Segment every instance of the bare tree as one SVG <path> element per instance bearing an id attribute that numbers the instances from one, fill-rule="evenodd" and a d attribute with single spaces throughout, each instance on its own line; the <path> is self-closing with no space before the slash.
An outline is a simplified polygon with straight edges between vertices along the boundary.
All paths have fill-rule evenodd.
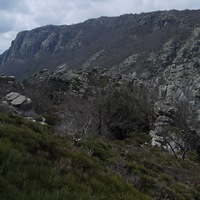
<path id="1" fill-rule="evenodd" d="M 29 85 L 24 87 L 24 93 L 32 100 L 33 104 L 34 107 L 37 112 L 40 113 L 50 112 L 53 107 L 53 102 L 50 98 L 49 95 L 49 89 L 44 86 L 39 86 Z"/>
<path id="2" fill-rule="evenodd" d="M 178 127 L 180 131 L 179 130 L 178 136 L 179 140 L 175 141 L 177 146 L 179 147 L 182 153 L 182 159 L 184 160 L 186 155 L 188 151 L 193 150 L 197 150 L 198 146 L 200 146 L 200 138 L 197 134 L 197 132 L 192 128 L 194 127 L 196 122 L 194 113 L 192 111 L 189 107 L 189 106 L 188 102 L 179 102 L 177 103 L 176 104 L 176 108 L 177 106 L 178 110 L 173 117 L 176 127 Z"/>
<path id="3" fill-rule="evenodd" d="M 94 106 L 92 101 L 90 101 L 86 98 L 78 96 L 71 96 L 67 94 L 64 97 L 64 99 L 61 104 L 57 107 L 57 113 L 55 113 L 59 120 L 59 124 L 57 124 L 57 129 L 63 133 L 66 134 L 77 134 L 82 135 L 83 131 L 86 134 L 85 127 L 87 127 L 87 134 L 92 133 L 94 134 L 96 130 L 95 129 L 95 121 L 93 111 L 94 113 Z M 88 127 L 86 126 L 89 122 L 90 126 Z"/>
<path id="4" fill-rule="evenodd" d="M 159 141 L 163 147 L 166 147 L 170 149 L 176 158 L 181 154 L 182 159 L 184 160 L 186 156 L 187 153 L 191 150 L 197 150 L 200 145 L 200 139 L 195 130 L 193 129 L 195 121 L 193 114 L 189 107 L 188 102 L 182 102 L 174 102 L 174 106 L 178 109 L 175 113 L 171 113 L 168 117 L 165 116 L 168 120 L 160 127 L 160 131 L 156 131 L 159 132 L 159 136 L 163 139 L 159 140 Z"/>

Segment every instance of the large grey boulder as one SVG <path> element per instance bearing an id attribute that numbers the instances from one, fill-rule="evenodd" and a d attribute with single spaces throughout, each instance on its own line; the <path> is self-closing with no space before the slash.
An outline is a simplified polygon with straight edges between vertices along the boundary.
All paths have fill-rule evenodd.
<path id="1" fill-rule="evenodd" d="M 28 104 L 28 105 L 31 104 L 32 100 L 31 102 L 31 99 L 26 97 L 26 96 L 19 94 L 21 93 L 15 92 L 11 92 L 9 93 L 5 96 L 5 100 L 9 103 L 14 106 L 18 106 Z"/>
<path id="2" fill-rule="evenodd" d="M 20 94 L 16 92 L 12 92 L 8 93 L 5 97 L 6 100 L 11 101 L 15 99 L 19 96 L 20 96 Z"/>
<path id="3" fill-rule="evenodd" d="M 17 106 L 15 105 L 20 105 L 24 103 L 27 98 L 25 96 L 21 95 L 18 96 L 18 97 L 11 101 L 11 104 Z"/>

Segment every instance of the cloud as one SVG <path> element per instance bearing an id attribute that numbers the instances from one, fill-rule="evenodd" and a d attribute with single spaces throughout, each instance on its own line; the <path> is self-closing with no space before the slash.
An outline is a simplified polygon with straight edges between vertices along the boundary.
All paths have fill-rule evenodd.
<path id="1" fill-rule="evenodd" d="M 0 33 L 0 42 L 1 46 L 0 44 L 0 49 L 2 52 L 6 50 L 10 46 L 11 42 L 16 35 L 18 33 L 14 31 L 10 31 L 5 33 Z"/>
<path id="2" fill-rule="evenodd" d="M 10 0 L 5 0 L 7 1 L 3 0 L 0 0 L 0 10 L 9 10 L 9 11 L 17 8 L 19 3 L 22 1 L 20 0 L 16 1 Z"/>
<path id="3" fill-rule="evenodd" d="M 10 15 L 6 12 L 0 12 L 0 25 L 1 23 L 0 29 L 0 33 L 2 33 L 12 30 L 13 26 L 13 22 L 11 16 L 12 15 Z"/>
<path id="4" fill-rule="evenodd" d="M 153 11 L 158 10 L 181 9 L 195 9 L 200 8 L 200 0 L 56 0 L 11 0 L 0 0 L 0 25 L 1 23 L 0 32 L 0 53 L 9 47 L 11 41 L 17 32 L 24 30 L 29 30 L 39 26 L 50 24 L 54 24 L 58 25 L 63 24 L 69 24 L 81 22 L 86 20 L 90 18 L 94 18 L 102 16 L 116 16 L 127 13 L 136 13 Z M 6 33 L 10 37 L 5 37 Z"/>

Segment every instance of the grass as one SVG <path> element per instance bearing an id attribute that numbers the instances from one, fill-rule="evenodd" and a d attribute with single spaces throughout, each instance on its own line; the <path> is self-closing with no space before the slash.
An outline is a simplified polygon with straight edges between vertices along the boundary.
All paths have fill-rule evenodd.
<path id="1" fill-rule="evenodd" d="M 148 135 L 141 133 L 133 134 L 133 137 L 123 141 L 119 140 L 109 140 L 102 137 L 95 136 L 89 136 L 79 143 L 78 147 L 73 146 L 69 139 L 60 137 L 53 134 L 50 127 L 46 125 L 41 125 L 19 117 L 10 115 L 0 114 L 0 199 L 4 200 L 21 200 L 25 199 L 42 200 L 55 199 L 80 200 L 85 199 L 92 200 L 109 199 L 118 200 L 167 199 L 188 200 L 192 199 L 196 200 L 200 199 L 200 184 L 199 180 L 200 174 L 200 165 L 198 155 L 194 152 L 190 152 L 184 162 L 182 159 L 177 159 L 164 150 L 157 147 L 153 147 L 149 144 L 150 140 Z"/>
<path id="2" fill-rule="evenodd" d="M 5 200 L 50 200 L 60 200 L 64 199 L 71 200 L 81 200 L 85 199 L 90 200 L 110 199 L 117 200 L 138 200 L 142 199 L 147 200 L 151 198 L 136 189 L 130 184 L 118 173 L 113 170 L 107 168 L 104 161 L 111 156 L 110 147 L 98 141 L 94 156 L 88 155 L 86 150 L 74 147 L 66 140 L 52 134 L 50 127 L 31 122 L 16 116 L 0 114 L 0 199 Z M 87 148 L 91 148 L 91 146 L 88 144 Z"/>
<path id="3" fill-rule="evenodd" d="M 130 183 L 140 191 L 156 199 L 176 199 L 181 200 L 200 199 L 200 184 L 199 180 L 200 174 L 200 163 L 198 162 L 197 155 L 192 151 L 184 162 L 181 158 L 177 159 L 172 155 L 158 147 L 153 147 L 148 144 L 149 140 L 149 136 L 138 132 L 130 139 L 123 141 L 115 140 L 111 141 L 96 137 L 90 137 L 83 141 L 82 147 L 89 151 L 92 149 L 94 150 L 93 156 L 103 161 L 105 165 L 123 175 L 129 183 Z M 141 137 L 139 137 L 140 133 Z"/>

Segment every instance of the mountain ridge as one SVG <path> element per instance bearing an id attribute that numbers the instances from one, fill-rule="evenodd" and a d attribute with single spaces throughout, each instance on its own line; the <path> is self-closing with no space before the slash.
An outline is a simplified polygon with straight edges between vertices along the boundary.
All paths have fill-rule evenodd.
<path id="1" fill-rule="evenodd" d="M 145 64 L 141 60 L 147 57 L 153 52 L 157 54 L 162 48 L 163 43 L 165 43 L 171 38 L 186 40 L 191 33 L 191 30 L 197 25 L 197 21 L 200 17 L 200 10 L 190 11 L 179 11 L 173 10 L 171 11 L 159 11 L 150 13 L 134 14 L 127 14 L 116 17 L 102 17 L 95 19 L 89 19 L 84 22 L 73 25 L 63 25 L 59 26 L 49 25 L 37 28 L 30 31 L 24 31 L 20 32 L 12 43 L 10 48 L 1 55 L 0 56 L 0 72 L 16 76 L 17 79 L 21 79 L 27 78 L 45 68 L 52 70 L 54 70 L 60 65 L 65 63 L 69 69 L 81 67 L 97 53 L 103 51 L 107 53 L 99 56 L 89 65 L 105 68 L 111 68 L 126 59 L 130 56 L 136 54 L 140 54 L 140 58 L 137 62 L 138 68 Z"/>

